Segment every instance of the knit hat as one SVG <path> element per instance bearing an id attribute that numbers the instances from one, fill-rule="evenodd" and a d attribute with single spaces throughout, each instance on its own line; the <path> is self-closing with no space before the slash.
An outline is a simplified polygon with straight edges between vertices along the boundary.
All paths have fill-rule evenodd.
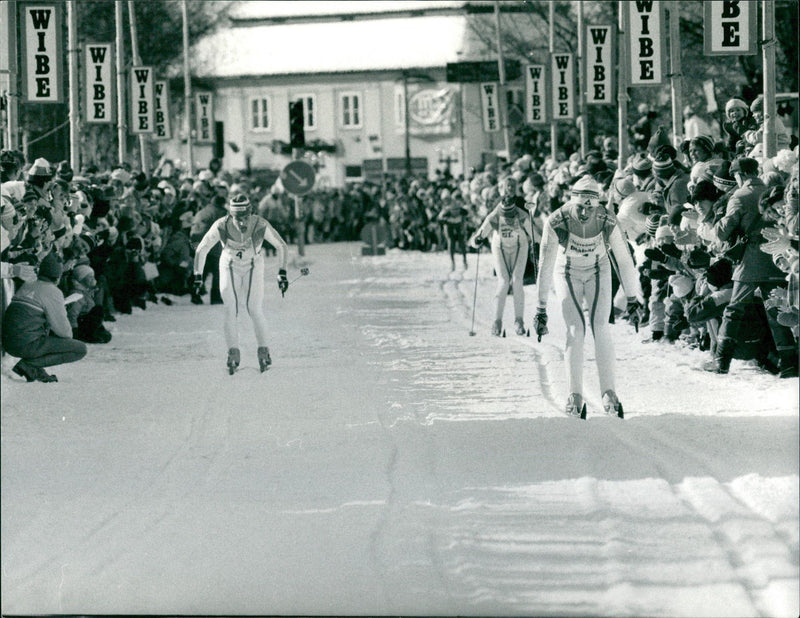
<path id="1" fill-rule="evenodd" d="M 544 179 L 541 174 L 533 172 L 529 175 L 528 179 L 533 186 L 538 188 L 544 187 Z"/>
<path id="2" fill-rule="evenodd" d="M 73 280 L 77 281 L 84 284 L 88 284 L 89 280 L 95 278 L 95 273 L 91 266 L 87 264 L 79 264 L 74 267 L 72 271 L 72 276 Z"/>
<path id="3" fill-rule="evenodd" d="M 715 202 L 719 197 L 718 190 L 714 183 L 706 180 L 701 180 L 693 187 L 691 195 L 691 202 L 695 204 L 701 200 L 705 200 Z"/>
<path id="4" fill-rule="evenodd" d="M 619 177 L 612 181 L 611 186 L 614 195 L 618 201 L 620 201 L 635 191 L 633 183 L 629 177 Z"/>
<path id="5" fill-rule="evenodd" d="M 591 176 L 587 175 L 582 177 L 575 182 L 571 190 L 570 202 L 580 204 L 590 204 L 594 206 L 599 205 L 599 201 L 601 190 L 599 185 Z"/>
<path id="6" fill-rule="evenodd" d="M 741 157 L 736 159 L 730 164 L 730 168 L 729 170 L 731 175 L 738 173 L 745 175 L 756 175 L 758 172 L 758 161 L 749 157 Z"/>
<path id="7" fill-rule="evenodd" d="M 649 175 L 652 169 L 652 161 L 643 153 L 637 153 L 634 158 L 632 162 L 632 167 L 633 171 L 639 175 Z"/>
<path id="8" fill-rule="evenodd" d="M 666 176 L 675 171 L 674 159 L 665 153 L 661 153 L 653 160 L 653 171 L 655 175 L 664 175 Z"/>
<path id="9" fill-rule="evenodd" d="M 666 131 L 664 127 L 660 125 L 649 141 L 647 151 L 653 156 L 658 147 L 664 145 L 671 145 Z"/>
<path id="10" fill-rule="evenodd" d="M 59 163 L 56 171 L 56 175 L 60 178 L 69 182 L 73 180 L 74 173 L 70 165 L 67 161 L 63 161 Z"/>
<path id="11" fill-rule="evenodd" d="M 737 186 L 736 180 L 733 177 L 730 172 L 730 161 L 723 161 L 714 173 L 713 183 L 716 188 L 724 193 L 726 193 Z"/>
<path id="12" fill-rule="evenodd" d="M 694 138 L 690 141 L 690 145 L 698 148 L 702 148 L 710 154 L 714 152 L 714 142 L 712 138 L 705 135 L 701 135 Z"/>
<path id="13" fill-rule="evenodd" d="M 38 278 L 50 281 L 50 282 L 55 283 L 59 280 L 63 272 L 63 264 L 56 253 L 51 252 L 44 258 L 39 265 L 38 272 Z"/>
<path id="14" fill-rule="evenodd" d="M 694 288 L 694 281 L 689 277 L 682 274 L 676 274 L 669 277 L 668 281 L 674 293 L 678 298 L 682 298 L 688 295 Z"/>
<path id="15" fill-rule="evenodd" d="M 759 111 L 763 111 L 764 99 L 763 95 L 759 94 L 754 101 L 750 104 L 750 111 L 753 112 Z"/>
<path id="16" fill-rule="evenodd" d="M 50 163 L 44 158 L 37 158 L 27 173 L 29 177 L 52 177 L 52 169 Z"/>
<path id="17" fill-rule="evenodd" d="M 112 180 L 116 180 L 121 182 L 124 184 L 128 184 L 131 180 L 132 177 L 130 173 L 125 170 L 121 168 L 117 168 L 112 171 L 110 178 Z"/>
<path id="18" fill-rule="evenodd" d="M 743 109 L 746 111 L 748 110 L 748 106 L 743 100 L 736 98 L 732 98 L 726 103 L 725 110 L 726 115 L 730 110 L 738 108 Z"/>
<path id="19" fill-rule="evenodd" d="M 731 262 L 725 258 L 721 258 L 709 266 L 706 272 L 706 279 L 709 284 L 717 288 L 721 288 L 732 281 L 733 268 Z"/>

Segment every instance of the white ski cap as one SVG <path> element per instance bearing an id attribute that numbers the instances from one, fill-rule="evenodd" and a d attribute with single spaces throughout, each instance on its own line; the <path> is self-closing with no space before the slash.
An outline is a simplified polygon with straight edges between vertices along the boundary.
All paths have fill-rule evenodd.
<path id="1" fill-rule="evenodd" d="M 581 204 L 591 203 L 591 205 L 596 206 L 599 204 L 600 194 L 601 191 L 600 186 L 591 176 L 587 174 L 578 179 L 574 184 L 571 190 L 571 195 L 570 200 L 572 203 Z"/>
<path id="2" fill-rule="evenodd" d="M 238 194 L 233 196 L 230 200 L 228 208 L 231 213 L 243 213 L 249 211 L 251 204 L 249 199 L 246 195 Z"/>

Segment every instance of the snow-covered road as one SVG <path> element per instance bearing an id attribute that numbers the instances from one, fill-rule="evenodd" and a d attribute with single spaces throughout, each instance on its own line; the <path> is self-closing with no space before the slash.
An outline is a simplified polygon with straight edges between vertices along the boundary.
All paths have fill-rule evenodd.
<path id="1" fill-rule="evenodd" d="M 192 306 L 185 298 L 117 319 L 111 344 L 93 347 L 81 363 L 55 368 L 59 384 L 25 384 L 8 372 L 13 359 L 5 358 L 2 376 L 2 613 L 319 614 L 797 616 L 800 609 L 798 529 L 798 380 L 779 380 L 736 360 L 728 377 L 695 370 L 705 354 L 662 344 L 644 344 L 626 323 L 614 327 L 620 397 L 627 408 L 625 421 L 602 415 L 591 344 L 587 347 L 587 422 L 564 417 L 563 323 L 551 304 L 551 332 L 543 341 L 511 334 L 511 302 L 506 309 L 507 338 L 488 336 L 494 283 L 488 254 L 481 256 L 475 336 L 470 337 L 475 268 L 450 274 L 446 255 L 391 251 L 386 256 L 361 257 L 359 244 L 307 245 L 305 259 L 294 258 L 289 278 L 305 265 L 312 272 L 291 287 L 284 300 L 271 282 L 267 301 L 274 368 L 259 375 L 251 328 L 242 323 L 243 368 L 232 378 L 225 372 L 221 306 Z M 534 287 L 528 287 L 527 322 L 532 314 Z"/>

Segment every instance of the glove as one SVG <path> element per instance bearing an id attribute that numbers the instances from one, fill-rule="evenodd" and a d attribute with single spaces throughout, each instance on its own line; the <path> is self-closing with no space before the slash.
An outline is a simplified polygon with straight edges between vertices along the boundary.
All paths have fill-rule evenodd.
<path id="1" fill-rule="evenodd" d="M 761 231 L 762 236 L 769 241 L 761 245 L 761 250 L 772 255 L 783 255 L 789 252 L 791 245 L 791 237 L 788 231 L 784 228 L 768 227 Z"/>
<path id="2" fill-rule="evenodd" d="M 470 239 L 469 244 L 471 247 L 477 249 L 482 242 L 483 242 L 483 238 L 481 236 L 475 235 Z"/>
<path id="3" fill-rule="evenodd" d="M 779 324 L 789 328 L 796 329 L 800 323 L 800 316 L 797 306 L 791 305 L 793 306 L 788 306 L 780 307 L 778 310 L 777 320 Z"/>
<path id="4" fill-rule="evenodd" d="M 281 291 L 282 297 L 288 289 L 289 285 L 287 274 L 285 269 L 279 269 L 277 280 L 279 290 Z"/>
<path id="5" fill-rule="evenodd" d="M 541 341 L 542 336 L 546 335 L 549 331 L 547 327 L 547 317 L 546 308 L 540 307 L 539 306 L 533 320 L 534 329 L 537 335 L 538 341 Z"/>
<path id="6" fill-rule="evenodd" d="M 642 304 L 634 297 L 629 297 L 627 302 L 626 311 L 626 317 L 633 325 L 637 333 L 641 317 Z"/>
<path id="7" fill-rule="evenodd" d="M 201 291 L 203 286 L 203 278 L 202 274 L 195 274 L 194 276 L 192 288 L 192 295 L 198 297 L 201 295 Z"/>

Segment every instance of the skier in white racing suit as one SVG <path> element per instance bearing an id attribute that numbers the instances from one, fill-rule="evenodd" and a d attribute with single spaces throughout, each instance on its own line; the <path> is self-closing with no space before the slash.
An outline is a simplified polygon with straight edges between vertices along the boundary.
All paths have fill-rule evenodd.
<path id="1" fill-rule="evenodd" d="M 594 336 L 596 360 L 604 410 L 622 417 L 622 407 L 616 394 L 614 369 L 615 359 L 609 323 L 611 304 L 611 259 L 615 260 L 623 288 L 628 298 L 627 312 L 633 321 L 638 318 L 642 295 L 637 272 L 626 241 L 612 213 L 600 206 L 600 186 L 590 175 L 579 178 L 572 188 L 570 200 L 550 215 L 544 227 L 540 251 L 537 287 L 538 305 L 533 327 L 540 338 L 548 332 L 546 311 L 551 285 L 554 286 L 567 329 L 566 354 L 568 373 L 569 397 L 566 410 L 569 414 L 585 416 L 583 401 L 583 365 L 587 310 L 589 323 Z"/>
<path id="2" fill-rule="evenodd" d="M 267 325 L 263 308 L 265 277 L 265 250 L 261 244 L 265 240 L 275 247 L 279 264 L 278 287 L 283 294 L 289 288 L 286 274 L 287 256 L 287 244 L 266 219 L 254 214 L 249 198 L 245 195 L 238 194 L 231 197 L 228 207 L 229 214 L 215 221 L 198 244 L 194 259 L 194 282 L 196 290 L 202 286 L 202 275 L 207 254 L 219 242 L 223 246 L 219 264 L 220 290 L 225 310 L 224 332 L 228 351 L 228 366 L 231 373 L 238 367 L 240 360 L 237 320 L 240 313 L 246 310 L 253 323 L 258 347 L 258 360 L 261 371 L 265 371 L 271 363 L 267 342 Z"/>
<path id="3" fill-rule="evenodd" d="M 489 237 L 498 281 L 495 294 L 495 319 L 492 326 L 492 335 L 499 336 L 502 330 L 502 322 L 509 285 L 512 289 L 515 319 L 515 330 L 518 335 L 525 334 L 523 317 L 525 300 L 523 283 L 524 273 L 532 246 L 532 227 L 529 213 L 524 207 L 525 199 L 517 195 L 517 181 L 511 177 L 504 177 L 499 184 L 501 201 L 487 216 L 470 240 L 470 245 L 476 247 L 484 238 Z"/>

